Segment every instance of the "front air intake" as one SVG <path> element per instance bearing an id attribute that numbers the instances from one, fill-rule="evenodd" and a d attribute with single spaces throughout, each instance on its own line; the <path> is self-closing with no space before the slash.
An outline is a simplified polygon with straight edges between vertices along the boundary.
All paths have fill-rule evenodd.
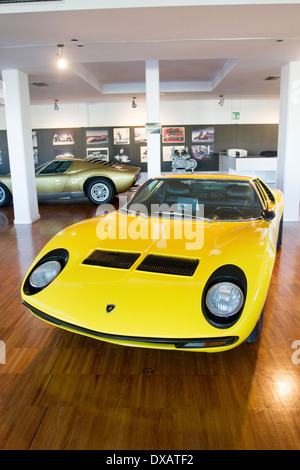
<path id="1" fill-rule="evenodd" d="M 90 256 L 83 261 L 83 264 L 97 266 L 113 268 L 126 269 L 130 269 L 130 268 L 140 256 L 140 253 L 125 252 L 121 252 L 101 250 L 95 250 Z"/>
<path id="2" fill-rule="evenodd" d="M 137 270 L 142 271 L 165 274 L 185 276 L 192 276 L 194 273 L 199 263 L 199 259 L 193 259 L 183 258 L 172 256 L 165 256 L 159 255 L 149 254 L 137 268 Z"/>

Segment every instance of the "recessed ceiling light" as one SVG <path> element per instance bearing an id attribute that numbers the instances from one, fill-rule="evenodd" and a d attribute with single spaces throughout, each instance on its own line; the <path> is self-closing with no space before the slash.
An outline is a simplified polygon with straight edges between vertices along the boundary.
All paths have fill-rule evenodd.
<path id="1" fill-rule="evenodd" d="M 79 40 L 74 38 L 70 40 L 72 41 L 70 42 L 77 42 Z"/>
<path id="2" fill-rule="evenodd" d="M 279 76 L 269 76 L 265 78 L 266 81 L 270 81 L 279 79 L 281 77 Z"/>
<path id="3" fill-rule="evenodd" d="M 43 82 L 35 82 L 31 84 L 34 85 L 38 87 L 44 87 L 49 85 Z"/>

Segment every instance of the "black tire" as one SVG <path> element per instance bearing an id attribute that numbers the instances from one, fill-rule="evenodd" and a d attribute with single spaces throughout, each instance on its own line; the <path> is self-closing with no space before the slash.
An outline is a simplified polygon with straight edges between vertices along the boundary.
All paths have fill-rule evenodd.
<path id="1" fill-rule="evenodd" d="M 12 199 L 12 196 L 10 190 L 2 183 L 0 183 L 0 207 L 4 207 L 9 205 Z"/>
<path id="2" fill-rule="evenodd" d="M 113 184 L 110 180 L 106 179 L 96 178 L 98 179 L 94 179 L 87 183 L 86 190 L 86 194 L 91 202 L 97 205 L 105 204 L 110 202 L 115 198 L 116 192 Z"/>
<path id="3" fill-rule="evenodd" d="M 257 341 L 260 336 L 262 328 L 263 320 L 263 310 L 253 330 L 246 340 L 244 341 L 247 343 L 252 343 Z"/>
<path id="4" fill-rule="evenodd" d="M 283 230 L 283 217 L 282 215 L 280 222 L 278 235 L 277 244 L 277 251 L 280 250 L 282 244 Z"/>

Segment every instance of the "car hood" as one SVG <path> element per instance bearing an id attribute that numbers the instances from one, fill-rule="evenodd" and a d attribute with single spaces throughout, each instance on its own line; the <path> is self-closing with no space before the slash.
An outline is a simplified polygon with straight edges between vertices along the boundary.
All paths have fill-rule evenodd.
<path id="1" fill-rule="evenodd" d="M 269 242 L 269 225 L 263 220 L 240 222 L 213 223 L 194 221 L 187 221 L 184 234 L 180 236 L 181 221 L 127 216 L 118 212 L 114 212 L 106 216 L 85 221 L 68 228 L 53 238 L 40 254 L 36 262 L 49 251 L 56 248 L 64 248 L 69 251 L 70 257 L 66 267 L 50 285 L 39 293 L 29 298 L 23 295 L 23 299 L 34 307 L 66 322 L 96 331 L 126 335 L 171 337 L 178 335 L 178 324 L 183 337 L 193 337 L 196 330 L 209 335 L 214 328 L 200 315 L 202 292 L 209 277 L 218 267 L 228 264 L 234 264 L 244 271 L 248 280 L 253 282 L 248 290 L 248 301 L 252 302 L 258 295 L 258 280 L 260 276 L 271 275 L 270 265 L 265 258 L 275 259 L 274 251 Z M 166 264 L 172 264 L 175 258 L 186 261 L 197 261 L 197 266 L 192 275 L 185 275 L 180 271 L 176 274 L 167 274 L 155 269 L 150 271 L 139 270 L 140 263 L 148 254 L 162 256 Z M 118 253 L 133 253 L 138 256 L 130 268 L 108 267 L 86 264 L 86 261 L 96 250 Z M 112 312 L 106 312 L 108 303 L 116 306 Z M 146 237 L 148 230 L 153 230 L 155 237 Z"/>

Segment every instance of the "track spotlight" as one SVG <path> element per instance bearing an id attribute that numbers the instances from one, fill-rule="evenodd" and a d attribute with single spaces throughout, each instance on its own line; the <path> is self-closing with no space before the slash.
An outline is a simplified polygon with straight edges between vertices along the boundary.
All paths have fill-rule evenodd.
<path id="1" fill-rule="evenodd" d="M 221 106 L 223 106 L 224 102 L 224 96 L 222 95 L 220 95 L 220 98 L 218 104 Z"/>
<path id="2" fill-rule="evenodd" d="M 64 46 L 64 44 L 57 44 L 58 49 L 57 60 L 57 66 L 62 69 L 66 68 L 67 64 L 67 62 L 62 56 L 62 52 L 61 50 Z"/>
<path id="3" fill-rule="evenodd" d="M 136 97 L 133 97 L 132 102 L 132 108 L 136 108 L 137 106 L 136 102 L 135 101 Z"/>

